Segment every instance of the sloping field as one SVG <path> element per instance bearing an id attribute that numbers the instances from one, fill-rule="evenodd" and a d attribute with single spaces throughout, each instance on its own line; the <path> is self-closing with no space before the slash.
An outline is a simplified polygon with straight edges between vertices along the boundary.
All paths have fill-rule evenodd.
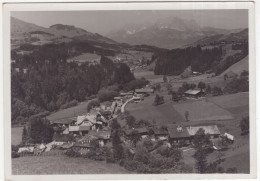
<path id="1" fill-rule="evenodd" d="M 90 53 L 84 53 L 80 55 L 69 59 L 66 61 L 70 62 L 74 61 L 79 62 L 86 62 L 96 60 L 94 61 L 99 61 L 101 57 L 101 56 L 96 54 Z"/>
<path id="2" fill-rule="evenodd" d="M 23 127 L 13 127 L 15 128 L 11 128 L 11 144 L 16 145 L 20 144 L 22 140 L 22 137 Z"/>
<path id="3" fill-rule="evenodd" d="M 220 76 L 225 76 L 223 75 L 231 71 L 239 75 L 243 70 L 244 70 L 248 71 L 249 69 L 249 60 L 247 55 L 246 57 L 241 60 L 238 62 L 234 64 L 224 71 Z"/>
<path id="4" fill-rule="evenodd" d="M 245 93 L 241 93 L 231 94 L 219 96 L 208 98 L 209 101 L 213 103 L 214 103 L 222 108 L 231 108 L 235 107 L 248 106 L 249 104 L 249 93 L 247 92 Z"/>
<path id="5" fill-rule="evenodd" d="M 48 117 L 47 115 L 47 120 L 48 118 L 51 122 L 52 121 L 65 118 L 73 117 L 87 112 L 87 107 L 88 101 L 84 102 L 79 103 L 77 106 L 76 106 L 65 109 L 60 110 L 54 113 L 49 115 Z"/>
<path id="6" fill-rule="evenodd" d="M 185 118 L 185 112 L 188 111 L 189 113 L 189 120 L 194 121 L 207 121 L 226 120 L 233 119 L 233 116 L 227 111 L 221 108 L 213 103 L 204 101 L 195 101 L 193 102 L 184 103 L 180 104 L 176 104 L 173 106 L 176 111 L 181 115 L 182 115 L 183 119 Z"/>
<path id="7" fill-rule="evenodd" d="M 130 114 L 134 116 L 137 120 L 141 120 L 141 119 L 149 121 L 151 121 L 155 120 L 157 124 L 163 125 L 164 124 L 171 124 L 175 122 L 180 122 L 184 121 L 183 117 L 174 109 L 173 104 L 172 102 L 165 102 L 167 103 L 161 105 L 155 106 L 151 105 L 153 104 L 154 96 L 150 96 L 150 97 L 145 98 L 145 100 L 139 103 L 130 103 L 126 105 L 126 110 L 130 112 Z"/>
<path id="8" fill-rule="evenodd" d="M 62 155 L 58 156 L 35 156 L 23 157 L 12 159 L 12 173 L 15 175 L 27 175 L 50 174 L 105 174 L 122 173 L 120 174 L 126 173 L 130 173 L 130 172 L 116 164 L 112 164 L 101 161 L 94 161 L 89 159 L 83 158 L 75 158 L 69 157 Z"/>

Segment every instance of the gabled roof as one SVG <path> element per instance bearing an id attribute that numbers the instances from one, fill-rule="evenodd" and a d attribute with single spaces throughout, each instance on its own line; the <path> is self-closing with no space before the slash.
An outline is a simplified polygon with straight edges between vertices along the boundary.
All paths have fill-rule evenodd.
<path id="1" fill-rule="evenodd" d="M 190 137 L 190 136 L 186 128 L 185 127 L 181 127 L 176 125 L 177 126 L 172 126 L 167 128 L 169 136 L 169 137 L 174 139 L 175 138 L 186 138 Z M 178 130 L 178 128 L 181 128 L 181 130 Z"/>
<path id="2" fill-rule="evenodd" d="M 187 127 L 187 132 L 188 130 L 189 135 L 194 136 L 200 128 L 204 129 L 205 130 L 205 134 L 215 135 L 219 135 L 220 133 L 219 129 L 218 129 L 217 125 L 210 125 L 208 126 L 191 126 Z"/>
<path id="3" fill-rule="evenodd" d="M 79 125 L 82 124 L 83 121 L 87 120 L 91 122 L 92 123 L 96 123 L 96 115 L 92 114 L 89 114 L 87 115 L 78 116 L 77 118 L 77 122 L 75 123 Z"/>
<path id="4" fill-rule="evenodd" d="M 185 93 L 185 94 L 196 95 L 202 91 L 198 90 L 195 90 L 189 89 L 191 90 L 187 90 Z"/>

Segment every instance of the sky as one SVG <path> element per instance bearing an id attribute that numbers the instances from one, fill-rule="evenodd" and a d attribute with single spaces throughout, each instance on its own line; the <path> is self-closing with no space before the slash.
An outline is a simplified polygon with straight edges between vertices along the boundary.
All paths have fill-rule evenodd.
<path id="1" fill-rule="evenodd" d="M 100 11 L 38 11 L 34 11 L 12 12 L 11 16 L 15 17 L 21 20 L 45 27 L 48 27 L 54 24 L 60 24 L 73 25 L 94 33 L 98 33 L 104 35 L 112 31 L 122 28 L 127 25 L 132 24 L 140 24 L 150 22 L 155 22 L 160 19 L 169 17 L 173 16 L 185 19 L 193 19 L 201 26 L 209 26 L 219 28 L 229 29 L 246 28 L 248 27 L 248 10 L 137 10 L 129 10 L 105 11 Z"/>

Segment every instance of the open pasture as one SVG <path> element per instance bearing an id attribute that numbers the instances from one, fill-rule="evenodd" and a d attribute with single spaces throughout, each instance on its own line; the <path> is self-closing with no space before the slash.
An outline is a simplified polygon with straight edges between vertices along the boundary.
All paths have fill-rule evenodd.
<path id="1" fill-rule="evenodd" d="M 174 104 L 174 108 L 185 120 L 185 112 L 188 111 L 189 113 L 189 117 L 187 118 L 191 121 L 209 121 L 226 120 L 233 119 L 233 116 L 227 111 L 221 108 L 213 103 L 202 100 L 203 101 L 196 101 L 185 103 L 178 104 Z"/>
<path id="2" fill-rule="evenodd" d="M 168 101 L 164 104 L 156 106 L 152 106 L 155 96 L 152 96 L 145 98 L 145 100 L 140 102 L 141 103 L 131 103 L 127 104 L 126 109 L 126 110 L 130 112 L 130 114 L 134 116 L 137 120 L 142 120 L 140 119 L 151 121 L 151 122 L 156 121 L 157 124 L 162 125 L 171 124 L 184 121 L 184 120 L 178 112 L 174 109 L 173 104 L 172 102 Z"/>
<path id="3" fill-rule="evenodd" d="M 60 110 L 54 113 L 49 115 L 48 117 L 47 115 L 47 120 L 48 118 L 51 122 L 52 121 L 65 118 L 73 117 L 87 112 L 87 109 L 88 101 L 84 101 L 86 102 L 82 102 L 75 106 L 65 109 Z"/>
<path id="4" fill-rule="evenodd" d="M 23 175 L 54 174 L 105 174 L 126 173 L 130 173 L 130 172 L 116 164 L 108 163 L 104 161 L 96 161 L 84 158 L 78 158 L 68 157 L 64 155 L 57 156 L 33 156 L 23 157 L 12 159 L 12 173 L 15 175 Z"/>
<path id="5" fill-rule="evenodd" d="M 244 106 L 248 106 L 249 104 L 249 96 L 248 92 L 246 93 L 240 93 L 224 95 L 220 96 L 212 97 L 208 98 L 209 101 L 216 104 L 217 105 L 223 108 L 231 108 Z"/>

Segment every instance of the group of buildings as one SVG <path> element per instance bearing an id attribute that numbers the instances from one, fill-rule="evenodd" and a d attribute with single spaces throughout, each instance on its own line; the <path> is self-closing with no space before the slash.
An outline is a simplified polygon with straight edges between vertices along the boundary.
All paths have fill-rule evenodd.
<path id="1" fill-rule="evenodd" d="M 102 146 L 112 147 L 111 136 L 112 132 L 110 125 L 112 120 L 117 117 L 119 112 L 123 112 L 122 109 L 129 100 L 136 102 L 142 100 L 145 94 L 150 94 L 154 92 L 154 90 L 150 88 L 144 88 L 142 89 L 136 89 L 135 92 L 124 92 L 119 94 L 119 96 L 115 97 L 114 101 L 103 103 L 98 107 L 93 108 L 89 113 L 75 117 L 56 120 L 52 121 L 52 125 L 55 132 L 55 135 L 52 142 L 45 145 L 43 144 L 32 147 L 24 148 L 20 148 L 18 152 L 28 151 L 37 154 L 44 151 L 50 151 L 53 146 L 58 146 L 62 149 L 72 148 L 77 150 L 82 154 L 88 152 L 91 147 L 91 140 L 97 140 L 99 145 Z M 188 126 L 173 124 L 166 127 L 159 127 L 157 124 L 149 127 L 139 127 L 134 129 L 130 129 L 126 125 L 122 130 L 123 135 L 119 138 L 129 145 L 130 145 L 130 135 L 134 132 L 140 135 L 141 139 L 149 140 L 155 142 L 161 141 L 170 147 L 171 146 L 176 144 L 180 145 L 190 145 L 194 136 L 201 127 L 210 137 L 213 140 L 220 139 L 221 134 L 217 125 L 192 126 Z M 225 135 L 229 140 L 234 141 L 234 137 L 226 132 Z M 197 95 L 197 92 L 186 92 L 192 95 Z M 134 146 L 129 146 L 133 153 L 134 151 Z M 214 149 L 219 149 L 216 144 Z"/>

